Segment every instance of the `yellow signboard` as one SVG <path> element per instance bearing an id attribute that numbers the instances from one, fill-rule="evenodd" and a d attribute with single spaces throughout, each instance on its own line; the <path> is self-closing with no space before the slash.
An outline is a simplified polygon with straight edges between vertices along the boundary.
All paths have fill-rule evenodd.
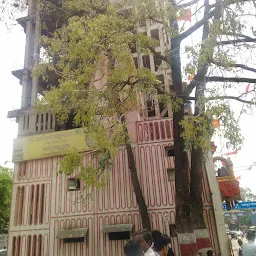
<path id="1" fill-rule="evenodd" d="M 73 150 L 77 150 L 79 152 L 83 152 L 92 150 L 86 142 L 86 138 L 84 129 L 80 128 L 81 129 L 75 129 L 44 134 L 35 135 L 26 137 L 18 138 L 14 140 L 13 151 L 13 159 L 12 159 L 14 163 L 19 162 L 36 159 L 38 159 L 55 156 L 64 155 L 69 151 Z"/>

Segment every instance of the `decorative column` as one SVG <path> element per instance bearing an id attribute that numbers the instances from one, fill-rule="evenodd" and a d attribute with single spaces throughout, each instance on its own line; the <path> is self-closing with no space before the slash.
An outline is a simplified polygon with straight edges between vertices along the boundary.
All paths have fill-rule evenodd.
<path id="1" fill-rule="evenodd" d="M 41 20 L 40 13 L 41 5 L 39 0 L 36 0 L 35 9 L 35 33 L 34 38 L 33 65 L 34 65 L 38 64 L 40 57 L 40 50 L 41 32 Z M 32 77 L 32 90 L 31 97 L 32 95 L 31 102 L 32 107 L 35 107 L 37 101 L 38 85 L 38 76 L 35 74 L 33 74 Z"/>

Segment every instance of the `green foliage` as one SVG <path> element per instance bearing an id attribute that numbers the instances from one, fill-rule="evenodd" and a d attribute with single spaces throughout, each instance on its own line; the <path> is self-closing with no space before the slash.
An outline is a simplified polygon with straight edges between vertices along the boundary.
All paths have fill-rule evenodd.
<path id="1" fill-rule="evenodd" d="M 64 174 L 69 175 L 73 173 L 75 169 L 80 167 L 81 166 L 82 156 L 81 154 L 77 153 L 78 152 L 74 150 L 66 154 L 66 156 L 61 160 L 60 165 L 60 172 L 62 173 L 66 173 Z"/>
<path id="2" fill-rule="evenodd" d="M 8 232 L 8 228 L 10 212 L 11 195 L 12 187 L 12 171 L 9 169 L 5 167 L 0 166 L 0 233 L 6 233 Z"/>
<path id="3" fill-rule="evenodd" d="M 253 193 L 250 188 L 246 188 L 240 187 L 240 190 L 242 201 L 256 201 L 256 194 Z"/>
<path id="4" fill-rule="evenodd" d="M 161 26 L 163 36 L 174 40 L 181 32 L 169 27 L 169 21 L 177 18 L 184 10 L 171 1 L 137 0 L 128 1 L 122 0 L 111 1 L 101 0 L 92 1 L 86 0 L 63 0 L 60 10 L 44 2 L 42 8 L 44 12 L 58 13 L 64 21 L 62 27 L 55 30 L 53 34 L 41 38 L 45 49 L 44 54 L 39 64 L 34 68 L 33 72 L 47 81 L 49 72 L 55 72 L 59 79 L 58 86 L 52 83 L 38 104 L 39 111 L 53 111 L 59 120 L 66 121 L 72 113 L 74 125 L 84 127 L 87 135 L 99 151 L 99 155 L 107 153 L 112 160 L 121 144 L 130 143 L 125 122 L 126 113 L 139 110 L 138 93 L 142 92 L 147 95 L 159 94 L 159 101 L 165 104 L 171 103 L 174 111 L 178 111 L 187 98 L 176 94 L 171 85 L 167 93 L 165 87 L 149 69 L 141 67 L 136 69 L 130 48 L 134 48 L 143 55 L 156 55 L 152 49 L 159 43 L 137 28 L 147 20 L 156 23 Z M 210 139 L 213 133 L 225 138 L 235 148 L 240 147 L 243 140 L 238 124 L 238 120 L 225 97 L 229 94 L 231 89 L 238 91 L 231 83 L 223 83 L 219 85 L 206 85 L 206 75 L 215 74 L 214 66 L 228 70 L 235 64 L 234 53 L 228 48 L 222 48 L 217 44 L 225 36 L 231 33 L 235 39 L 238 33 L 242 33 L 244 26 L 243 22 L 235 15 L 235 11 L 240 12 L 244 8 L 235 1 L 224 1 L 222 7 L 218 9 L 219 18 L 205 20 L 205 28 L 210 28 L 205 39 L 185 48 L 188 60 L 184 68 L 184 73 L 193 74 L 205 70 L 198 83 L 203 84 L 203 92 L 199 101 L 203 115 L 186 118 L 181 122 L 184 130 L 181 135 L 185 140 L 186 148 L 192 146 L 208 149 Z M 67 155 L 62 164 L 62 171 L 67 174 L 76 168 L 81 168 L 81 178 L 91 184 L 97 180 L 99 170 L 103 168 L 88 166 L 84 170 L 79 163 L 82 159 L 74 152 Z M 179 48 L 170 53 L 168 44 L 160 54 L 162 58 L 179 54 Z M 218 119 L 220 123 L 220 128 L 212 129 L 212 119 Z M 168 58 L 161 65 L 169 69 L 170 62 Z M 199 12 L 200 6 L 195 13 Z"/>
<path id="5" fill-rule="evenodd" d="M 63 173 L 67 175 L 72 175 L 76 169 L 79 170 L 78 174 L 76 178 L 80 179 L 83 183 L 84 188 L 90 187 L 92 186 L 98 189 L 104 188 L 106 184 L 108 176 L 108 171 L 112 164 L 112 159 L 110 154 L 108 151 L 102 152 L 104 151 L 98 151 L 93 153 L 91 162 L 85 165 L 84 166 L 83 159 L 83 154 L 79 154 L 76 150 L 69 152 L 61 159 L 60 164 L 60 169 L 59 173 Z"/>
<path id="6" fill-rule="evenodd" d="M 210 139 L 213 133 L 212 120 L 207 118 L 206 116 L 201 115 L 199 116 L 192 116 L 184 119 L 184 120 L 180 122 L 184 129 L 184 131 L 181 135 L 185 141 L 186 149 L 187 150 L 189 149 L 192 144 L 195 149 L 200 148 L 206 149 L 210 149 L 211 146 Z"/>
<path id="7" fill-rule="evenodd" d="M 137 32 L 135 28 L 139 20 L 143 20 L 150 16 L 161 19 L 163 10 L 166 16 L 169 9 L 156 9 L 155 1 L 147 0 L 142 2 L 134 1 L 129 2 L 116 0 L 113 4 L 106 1 L 95 1 L 91 3 L 84 1 L 70 1 L 64 1 L 63 9 L 72 15 L 67 18 L 66 25 L 55 31 L 53 37 L 43 37 L 42 40 L 46 48 L 45 55 L 39 65 L 35 67 L 33 72 L 47 80 L 48 71 L 52 71 L 59 75 L 59 87 L 52 86 L 44 95 L 38 105 L 39 111 L 53 111 L 57 116 L 58 120 L 66 121 L 71 113 L 74 115 L 74 124 L 85 128 L 86 135 L 93 143 L 100 157 L 99 167 L 89 165 L 85 167 L 81 165 L 81 156 L 74 152 L 69 153 L 61 162 L 61 171 L 69 175 L 75 168 L 79 168 L 79 178 L 83 180 L 86 186 L 93 185 L 100 186 L 106 181 L 101 173 L 105 168 L 100 166 L 105 164 L 106 155 L 112 160 L 115 156 L 121 144 L 130 143 L 124 119 L 126 114 L 133 110 L 137 110 L 139 105 L 137 95 L 139 91 L 152 94 L 156 93 L 155 85 L 160 83 L 152 72 L 145 68 L 136 69 L 133 60 L 130 50 L 131 44 L 137 47 L 145 54 L 149 54 L 149 47 L 155 47 L 157 42 L 143 33 Z M 82 16 L 74 14 L 82 10 L 84 14 Z M 52 61 L 55 55 L 59 57 L 57 62 Z M 163 101 L 167 102 L 167 97 L 162 96 Z M 98 177 L 102 177 L 100 185 L 98 183 Z"/>
<path id="8" fill-rule="evenodd" d="M 219 136 L 220 137 L 227 139 L 227 140 L 230 144 L 230 145 L 233 149 L 237 149 L 240 148 L 243 142 L 243 138 L 238 122 L 238 118 L 235 116 L 234 111 L 232 111 L 231 107 L 228 101 L 224 102 L 218 101 L 217 100 L 214 102 L 209 102 L 207 106 L 207 110 L 206 113 L 214 119 L 218 120 L 220 124 L 219 128 L 215 129 L 215 134 Z"/>

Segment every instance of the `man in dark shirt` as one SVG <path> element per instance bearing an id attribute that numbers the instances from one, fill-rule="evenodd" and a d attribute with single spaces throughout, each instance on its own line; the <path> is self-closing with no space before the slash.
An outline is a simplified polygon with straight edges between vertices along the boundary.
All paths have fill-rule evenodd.
<path id="1" fill-rule="evenodd" d="M 157 230 L 153 230 L 151 233 L 153 240 L 153 241 L 158 237 L 162 235 L 162 233 L 161 232 Z M 173 252 L 172 248 L 169 247 L 167 256 L 175 256 L 174 252 Z"/>

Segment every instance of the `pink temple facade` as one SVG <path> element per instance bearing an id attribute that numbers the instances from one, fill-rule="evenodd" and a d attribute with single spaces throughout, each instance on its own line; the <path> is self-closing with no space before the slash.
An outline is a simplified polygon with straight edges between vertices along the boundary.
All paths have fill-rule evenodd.
<path id="1" fill-rule="evenodd" d="M 27 0 L 28 10 L 27 16 L 17 20 L 26 33 L 26 43 L 24 69 L 12 72 L 19 79 L 22 86 L 22 96 L 21 109 L 10 111 L 7 117 L 16 118 L 18 125 L 18 143 L 15 144 L 13 160 L 15 164 L 7 255 L 13 256 L 123 256 L 123 247 L 126 242 L 134 237 L 134 232 L 142 228 L 138 209 L 127 163 L 127 157 L 124 147 L 120 148 L 109 176 L 108 182 L 105 188 L 101 190 L 93 189 L 83 190 L 83 184 L 79 184 L 75 179 L 58 173 L 61 156 L 57 153 L 46 156 L 42 150 L 41 154 L 34 154 L 38 149 L 43 147 L 41 139 L 30 148 L 29 155 L 23 148 L 28 144 L 33 142 L 33 136 L 39 136 L 43 140 L 47 137 L 56 138 L 61 132 L 72 131 L 73 127 L 68 124 L 58 123 L 53 113 L 38 113 L 35 108 L 39 95 L 43 96 L 43 91 L 48 90 L 48 84 L 41 78 L 29 72 L 39 54 L 41 47 L 39 37 L 53 32 L 55 26 L 48 26 L 49 29 L 42 25 L 40 15 L 35 8 L 35 0 Z M 172 236 L 172 247 L 176 256 L 180 255 L 179 242 L 174 234 L 170 234 L 170 226 L 175 225 L 175 190 L 174 157 L 168 155 L 167 151 L 173 144 L 172 111 L 171 104 L 164 106 L 158 103 L 157 95 L 147 95 L 141 92 L 138 94 L 139 112 L 128 113 L 126 118 L 128 130 L 133 145 L 139 180 L 148 209 L 152 228 Z M 223 243 L 226 238 L 225 229 L 222 213 L 221 199 L 213 165 L 212 157 L 210 154 L 205 165 L 203 181 L 203 190 L 204 214 L 210 237 L 210 244 L 216 255 L 229 256 Z M 135 66 L 148 68 L 157 75 L 158 79 L 164 83 L 167 91 L 171 85 L 170 68 L 163 65 L 161 60 L 151 55 L 147 55 L 134 51 L 133 55 Z M 143 27 L 138 27 L 138 31 L 152 37 L 160 42 L 155 48 L 156 52 L 164 52 L 171 46 L 162 25 L 146 20 Z M 84 149 L 84 164 L 94 161 L 92 152 Z M 51 75 L 48 83 L 58 87 L 58 77 Z M 48 18 L 44 16 L 43 21 L 50 25 L 56 17 L 52 16 Z M 49 145 L 58 147 L 58 142 L 48 141 Z M 203 242 L 205 233 L 198 235 Z M 186 106 L 186 114 L 191 114 L 188 106 Z"/>
<path id="2" fill-rule="evenodd" d="M 102 190 L 92 189 L 82 192 L 81 190 L 69 191 L 68 186 L 68 176 L 61 174 L 57 174 L 59 156 L 22 162 L 15 165 L 15 172 L 12 199 L 12 208 L 9 234 L 8 255 L 13 256 L 29 255 L 34 256 L 80 256 L 99 255 L 116 256 L 123 255 L 123 247 L 128 239 L 121 240 L 111 239 L 108 233 L 103 232 L 105 227 L 110 225 L 133 224 L 129 233 L 131 240 L 134 233 L 142 227 L 128 167 L 125 149 L 121 147 L 114 163 L 107 186 Z M 159 119 L 161 120 L 140 121 L 135 122 L 136 140 L 133 145 L 139 179 L 148 208 L 152 227 L 170 235 L 169 225 L 175 224 L 175 189 L 174 180 L 169 182 L 167 170 L 174 168 L 173 158 L 166 155 L 166 146 L 172 145 L 172 119 Z M 203 196 L 205 220 L 208 226 L 212 247 L 216 253 L 220 253 L 219 241 L 217 235 L 215 217 L 207 175 L 205 171 L 203 183 Z M 65 240 L 57 237 L 61 230 L 76 230 L 85 229 L 84 242 L 63 242 Z M 179 248 L 177 238 L 172 236 L 172 245 L 175 255 L 179 255 Z M 92 156 L 89 151 L 84 157 L 84 164 L 92 162 Z"/>

